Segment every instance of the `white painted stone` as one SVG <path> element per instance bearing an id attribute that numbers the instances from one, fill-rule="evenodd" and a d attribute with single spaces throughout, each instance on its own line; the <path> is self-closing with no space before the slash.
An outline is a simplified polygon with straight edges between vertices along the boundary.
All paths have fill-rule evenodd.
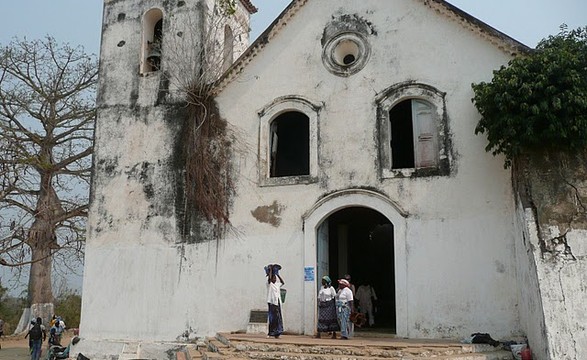
<path id="1" fill-rule="evenodd" d="M 473 26 L 435 2 L 408 1 L 309 1 L 295 13 L 255 56 L 250 55 L 237 77 L 223 84 L 217 100 L 220 112 L 239 137 L 234 156 L 236 191 L 229 214 L 235 231 L 220 239 L 203 239 L 191 244 L 181 235 L 175 179 L 182 174 L 173 167 L 182 118 L 170 116 L 165 103 L 157 103 L 160 74 L 138 75 L 141 14 L 151 6 L 162 6 L 158 0 L 107 2 L 102 45 L 99 108 L 96 133 L 95 170 L 86 254 L 81 332 L 90 355 L 116 341 L 169 342 L 227 331 L 247 329 L 249 310 L 266 307 L 263 265 L 277 260 L 282 266 L 289 297 L 283 307 L 286 332 L 313 334 L 316 321 L 316 281 L 305 281 L 305 268 L 317 268 L 318 227 L 332 214 L 347 207 L 366 207 L 381 213 L 393 224 L 397 335 L 412 338 L 463 338 L 474 332 L 489 332 L 496 340 L 526 334 L 537 342 L 551 316 L 542 317 L 542 299 L 544 278 L 552 275 L 536 271 L 538 241 L 531 214 L 515 204 L 509 171 L 503 169 L 503 159 L 484 152 L 486 139 L 473 133 L 480 116 L 471 102 L 471 83 L 491 80 L 492 72 L 512 58 L 508 41 L 470 30 Z M 379 167 L 377 98 L 392 86 L 412 81 L 430 86 L 443 93 L 450 145 L 440 156 L 449 162 L 448 175 L 412 177 L 413 171 L 384 172 Z M 281 110 L 301 110 L 315 105 L 310 134 L 310 178 L 301 183 L 267 177 L 268 121 Z M 366 36 L 371 52 L 365 67 L 349 77 L 333 75 L 322 63 L 321 39 L 330 20 L 345 14 L 356 15 L 371 23 L 377 33 Z M 257 220 L 251 213 L 259 207 L 274 205 L 278 208 L 279 226 Z M 179 28 L 195 8 L 195 0 L 166 12 Z M 568 268 L 582 280 L 582 267 Z M 570 240 L 580 253 L 585 251 L 577 242 L 572 235 Z M 118 13 L 125 13 L 127 21 L 117 21 Z M 167 99 L 177 100 L 180 94 L 174 91 Z M 305 99 L 304 106 L 295 105 L 298 97 Z M 120 354 L 120 347 L 113 347 L 110 354 Z M 121 39 L 126 39 L 125 47 L 116 47 Z"/>

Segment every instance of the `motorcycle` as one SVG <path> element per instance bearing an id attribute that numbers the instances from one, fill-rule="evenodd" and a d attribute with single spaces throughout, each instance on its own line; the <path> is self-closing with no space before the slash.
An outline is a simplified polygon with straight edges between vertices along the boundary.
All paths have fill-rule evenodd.
<path id="1" fill-rule="evenodd" d="M 58 344 L 52 345 L 51 346 L 44 360 L 49 360 L 68 359 L 69 357 L 70 349 L 72 345 L 76 345 L 80 340 L 79 336 L 74 336 L 67 347 L 64 347 Z"/>

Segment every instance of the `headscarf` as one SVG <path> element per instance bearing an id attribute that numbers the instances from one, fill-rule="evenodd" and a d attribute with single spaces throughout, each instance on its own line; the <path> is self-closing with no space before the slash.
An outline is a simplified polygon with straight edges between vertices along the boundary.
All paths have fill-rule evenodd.
<path id="1" fill-rule="evenodd" d="M 328 285 L 330 286 L 331 284 L 331 278 L 330 280 L 329 276 L 326 275 L 322 277 L 322 281 L 323 279 L 327 284 Z"/>
<path id="2" fill-rule="evenodd" d="M 337 282 L 341 285 L 348 287 L 350 287 L 350 282 L 345 279 L 341 279 Z"/>

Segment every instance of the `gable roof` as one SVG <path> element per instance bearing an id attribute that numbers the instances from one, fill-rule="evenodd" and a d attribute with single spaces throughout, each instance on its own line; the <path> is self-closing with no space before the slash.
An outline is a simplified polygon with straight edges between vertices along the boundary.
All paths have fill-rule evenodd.
<path id="1" fill-rule="evenodd" d="M 528 53 L 533 49 L 520 42 L 460 9 L 444 0 L 412 0 L 420 2 L 436 11 L 440 14 L 460 24 L 465 28 L 477 34 L 511 56 L 515 56 L 521 53 Z M 231 66 L 216 83 L 213 92 L 217 95 L 240 74 L 248 64 L 287 24 L 292 17 L 295 16 L 302 7 L 311 0 L 293 0 L 268 27 L 247 49 Z"/>

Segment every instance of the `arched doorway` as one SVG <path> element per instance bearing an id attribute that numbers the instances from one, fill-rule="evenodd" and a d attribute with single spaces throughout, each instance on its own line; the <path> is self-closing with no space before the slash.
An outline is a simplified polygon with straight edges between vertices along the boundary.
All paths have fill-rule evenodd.
<path id="1" fill-rule="evenodd" d="M 396 334 L 395 285 L 394 227 L 390 220 L 378 211 L 365 207 L 347 207 L 331 214 L 319 225 L 317 235 L 317 269 L 318 279 L 327 274 L 333 279 L 341 278 L 346 274 L 350 274 L 358 299 L 365 293 L 367 289 L 374 289 L 373 294 L 377 300 L 372 302 L 372 310 L 367 313 L 373 315 L 374 325 L 360 328 L 356 327 L 355 331 L 374 331 Z M 364 303 L 355 305 L 365 307 L 368 303 Z"/>
<path id="2" fill-rule="evenodd" d="M 360 278 L 374 271 L 373 280 L 384 284 L 380 291 L 387 304 L 380 310 L 383 321 L 376 320 L 382 327 L 391 331 L 395 322 L 395 333 L 399 336 L 407 336 L 407 302 L 406 223 L 407 213 L 387 197 L 374 191 L 361 189 L 349 189 L 330 194 L 320 200 L 303 215 L 304 247 L 304 287 L 303 334 L 313 334 L 316 328 L 317 312 L 316 296 L 322 274 L 327 273 L 334 278 L 349 273 L 354 276 L 353 281 L 364 281 Z M 349 234 L 359 241 L 348 240 Z M 358 259 L 353 258 L 353 254 L 359 254 Z M 365 241 L 371 245 L 365 248 Z M 369 237 L 376 240 L 363 240 Z M 336 250 L 329 249 L 331 244 Z M 331 226 L 337 229 L 331 231 Z M 371 255 L 373 261 L 368 261 Z M 358 271 L 353 275 L 353 269 Z M 378 284 L 374 284 L 377 291 Z"/>

